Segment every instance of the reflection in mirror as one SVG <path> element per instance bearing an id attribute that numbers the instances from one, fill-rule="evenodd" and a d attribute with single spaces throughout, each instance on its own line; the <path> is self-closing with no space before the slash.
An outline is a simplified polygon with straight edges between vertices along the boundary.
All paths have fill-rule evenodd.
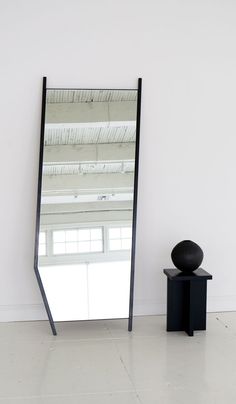
<path id="1" fill-rule="evenodd" d="M 54 321 L 118 318 L 128 318 L 129 312 L 132 233 L 136 129 L 137 101 L 137 90 L 78 90 L 46 89 L 46 102 L 43 155 L 43 167 L 38 254 L 38 267 L 43 286 Z"/>

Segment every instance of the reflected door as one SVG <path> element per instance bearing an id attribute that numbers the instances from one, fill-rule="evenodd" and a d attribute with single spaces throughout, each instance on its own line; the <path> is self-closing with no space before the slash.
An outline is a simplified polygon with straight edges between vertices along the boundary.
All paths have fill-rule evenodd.
<path id="1" fill-rule="evenodd" d="M 45 87 L 42 122 L 40 175 L 37 225 L 35 270 L 48 312 L 50 321 L 61 321 L 118 318 L 127 318 L 132 314 L 135 231 L 137 188 L 137 169 L 138 165 L 137 124 L 139 90 L 49 89 Z"/>

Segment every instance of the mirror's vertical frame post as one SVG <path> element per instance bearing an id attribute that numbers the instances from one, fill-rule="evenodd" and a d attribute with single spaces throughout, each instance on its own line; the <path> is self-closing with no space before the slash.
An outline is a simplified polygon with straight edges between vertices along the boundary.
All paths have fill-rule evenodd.
<path id="1" fill-rule="evenodd" d="M 135 264 L 136 237 L 137 206 L 138 190 L 138 181 L 139 159 L 140 135 L 141 110 L 142 83 L 142 78 L 138 78 L 138 87 L 137 106 L 136 129 L 136 134 L 135 157 L 135 163 L 134 184 L 133 207 L 133 211 L 132 234 L 132 239 L 131 262 L 130 288 L 129 312 L 128 327 L 128 331 L 132 331 L 133 321 L 133 312 L 134 290 L 134 286 Z"/>
<path id="2" fill-rule="evenodd" d="M 46 108 L 46 104 L 47 78 L 43 76 L 42 100 L 41 125 L 40 147 L 39 156 L 39 163 L 38 180 L 37 199 L 36 222 L 35 239 L 34 262 L 34 268 L 39 287 L 50 324 L 53 335 L 57 335 L 56 329 L 46 295 L 41 278 L 38 267 L 38 252 L 39 242 L 40 222 L 41 200 L 42 185 L 43 165 L 44 140 L 45 115 Z"/>

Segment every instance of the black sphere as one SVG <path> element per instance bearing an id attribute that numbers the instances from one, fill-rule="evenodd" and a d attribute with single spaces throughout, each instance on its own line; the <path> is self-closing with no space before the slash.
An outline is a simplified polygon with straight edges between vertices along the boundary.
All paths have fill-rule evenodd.
<path id="1" fill-rule="evenodd" d="M 204 255 L 202 250 L 197 244 L 190 240 L 184 240 L 177 244 L 173 249 L 171 255 L 172 260 L 175 266 L 180 270 L 184 272 L 192 272 L 198 268 L 201 264 L 203 260 Z"/>

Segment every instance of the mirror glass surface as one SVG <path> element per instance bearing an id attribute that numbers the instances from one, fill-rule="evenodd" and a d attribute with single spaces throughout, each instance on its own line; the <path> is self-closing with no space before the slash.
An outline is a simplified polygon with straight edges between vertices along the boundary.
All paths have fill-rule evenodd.
<path id="1" fill-rule="evenodd" d="M 100 90 L 46 89 L 46 114 L 45 118 L 43 164 L 39 248 L 39 271 L 54 321 L 116 318 L 127 318 L 129 311 L 133 202 L 135 157 L 137 90 Z"/>

